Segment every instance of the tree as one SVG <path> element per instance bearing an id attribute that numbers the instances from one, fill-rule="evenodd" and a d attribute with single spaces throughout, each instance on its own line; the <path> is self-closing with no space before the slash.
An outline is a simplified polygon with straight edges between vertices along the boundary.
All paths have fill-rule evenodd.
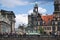
<path id="1" fill-rule="evenodd" d="M 42 35 L 44 33 L 44 29 L 41 27 L 40 26 L 39 30 Z"/>

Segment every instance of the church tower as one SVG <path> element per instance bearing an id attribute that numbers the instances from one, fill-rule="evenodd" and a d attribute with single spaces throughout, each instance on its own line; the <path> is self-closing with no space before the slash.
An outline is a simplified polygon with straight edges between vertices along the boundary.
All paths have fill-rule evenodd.
<path id="1" fill-rule="evenodd" d="M 35 16 L 39 15 L 38 14 L 38 3 L 36 2 L 33 9 L 33 13 L 31 13 Z"/>
<path id="2" fill-rule="evenodd" d="M 42 20 L 41 15 L 38 11 L 38 3 L 36 2 L 34 6 L 33 11 L 30 16 L 29 14 L 28 17 L 28 22 L 29 26 L 31 29 L 29 30 L 32 30 L 36 32 L 38 32 L 38 28 L 42 25 Z"/>
<path id="3" fill-rule="evenodd" d="M 54 0 L 54 10 L 53 17 L 54 15 L 53 24 L 53 31 L 55 31 L 55 34 L 56 32 L 59 36 L 60 34 L 60 0 Z"/>
<path id="4" fill-rule="evenodd" d="M 33 12 L 36 12 L 37 14 L 38 10 L 38 4 L 36 2 L 33 10 Z"/>
<path id="5" fill-rule="evenodd" d="M 54 14 L 56 14 L 56 16 L 60 15 L 60 0 L 54 0 Z"/>
<path id="6" fill-rule="evenodd" d="M 55 0 L 54 3 L 54 10 L 55 12 L 59 12 L 60 10 L 60 0 Z"/>

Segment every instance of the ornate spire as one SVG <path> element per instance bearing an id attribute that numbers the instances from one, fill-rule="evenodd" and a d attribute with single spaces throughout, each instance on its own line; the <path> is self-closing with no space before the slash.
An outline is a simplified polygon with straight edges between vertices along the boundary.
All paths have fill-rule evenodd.
<path id="1" fill-rule="evenodd" d="M 38 12 L 38 3 L 36 1 L 35 4 L 33 12 Z"/>
<path id="2" fill-rule="evenodd" d="M 35 7 L 38 7 L 38 2 L 35 2 Z"/>

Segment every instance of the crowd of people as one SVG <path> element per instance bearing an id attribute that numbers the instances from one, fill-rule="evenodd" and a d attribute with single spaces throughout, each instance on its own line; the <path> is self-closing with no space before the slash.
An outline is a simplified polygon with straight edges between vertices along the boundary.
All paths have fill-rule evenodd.
<path id="1" fill-rule="evenodd" d="M 0 33 L 0 37 L 16 37 L 25 35 L 27 34 L 20 35 L 22 34 L 12 33 Z"/>
<path id="2" fill-rule="evenodd" d="M 28 35 L 26 33 L 22 35 L 21 34 L 13 33 L 8 33 L 4 32 L 6 33 L 0 33 L 0 38 L 3 37 L 26 37 Z M 36 36 L 42 36 L 40 35 L 35 35 Z M 57 36 L 58 35 L 54 35 L 56 38 Z M 34 35 L 30 35 L 30 36 L 34 36 Z M 44 35 L 43 34 L 43 36 L 44 36 Z M 46 35 L 45 34 L 45 36 L 46 36 Z M 48 35 L 47 34 L 47 36 L 48 36 Z M 59 35 L 59 37 L 60 37 L 60 36 Z M 53 35 L 52 35 L 52 36 L 53 36 Z"/>

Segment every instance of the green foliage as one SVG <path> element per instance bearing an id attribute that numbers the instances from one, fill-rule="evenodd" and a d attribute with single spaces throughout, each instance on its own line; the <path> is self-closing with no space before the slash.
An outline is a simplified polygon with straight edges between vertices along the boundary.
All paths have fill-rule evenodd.
<path id="1" fill-rule="evenodd" d="M 44 29 L 41 27 L 40 26 L 39 30 L 42 35 L 44 33 Z"/>

